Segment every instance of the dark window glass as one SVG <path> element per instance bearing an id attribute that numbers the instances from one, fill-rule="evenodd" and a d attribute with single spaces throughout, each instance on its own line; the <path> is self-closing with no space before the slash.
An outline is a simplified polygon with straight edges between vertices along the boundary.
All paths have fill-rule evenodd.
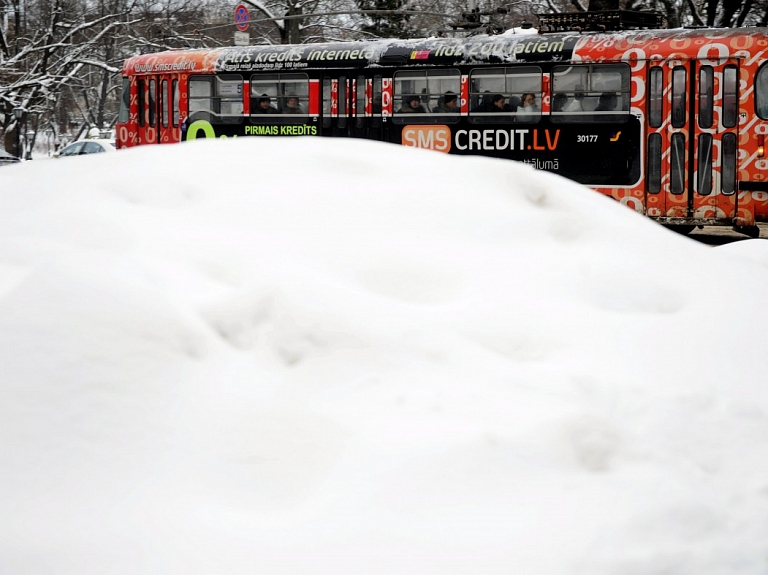
<path id="1" fill-rule="evenodd" d="M 347 127 L 347 113 L 348 91 L 347 80 L 345 76 L 340 76 L 338 83 L 338 117 L 337 126 L 343 129 Z"/>
<path id="2" fill-rule="evenodd" d="M 381 125 L 382 97 L 382 80 L 381 76 L 374 76 L 373 82 L 372 105 L 372 110 L 371 127 L 375 128 L 379 128 Z"/>
<path id="3" fill-rule="evenodd" d="M 763 64 L 759 70 L 755 78 L 755 100 L 756 112 L 759 117 L 765 120 L 768 120 L 768 64 Z"/>
<path id="4" fill-rule="evenodd" d="M 146 120 L 145 95 L 145 84 L 144 80 L 137 80 L 137 98 L 138 116 L 138 120 L 139 126 L 145 126 Z"/>
<path id="5" fill-rule="evenodd" d="M 555 66 L 552 72 L 552 96 L 551 115 L 553 123 L 620 123 L 628 120 L 630 107 L 630 70 L 627 64 L 593 64 L 595 65 Z"/>
<path id="6" fill-rule="evenodd" d="M 255 74 L 250 77 L 250 119 L 252 123 L 304 124 L 308 118 L 309 100 L 309 79 L 306 73 L 280 73 L 278 74 Z"/>
<path id="7" fill-rule="evenodd" d="M 214 90 L 213 109 L 216 116 L 216 121 L 220 123 L 235 124 L 242 123 L 244 110 L 243 103 L 243 80 L 241 75 L 230 74 L 232 75 L 225 75 L 217 76 L 214 85 Z"/>
<path id="8" fill-rule="evenodd" d="M 699 77 L 698 96 L 699 100 L 698 105 L 698 123 L 701 128 L 711 128 L 713 124 L 714 96 L 714 74 L 712 66 L 702 66 L 699 73 Z"/>
<path id="9" fill-rule="evenodd" d="M 732 133 L 723 134 L 722 141 L 722 192 L 726 195 L 730 195 L 734 193 L 736 189 L 736 136 Z"/>
<path id="10" fill-rule="evenodd" d="M 196 120 L 201 119 L 208 121 L 212 121 L 214 112 L 213 93 L 213 78 L 209 76 L 195 76 L 189 78 L 188 85 L 188 113 L 190 123 Z"/>
<path id="11" fill-rule="evenodd" d="M 656 66 L 650 69 L 649 78 L 649 89 L 648 108 L 649 126 L 656 128 L 661 127 L 663 120 L 663 68 Z"/>
<path id="12" fill-rule="evenodd" d="M 82 149 L 80 153 L 85 154 L 103 153 L 105 152 L 104 148 L 100 145 L 94 142 L 86 142 Z"/>
<path id="13" fill-rule="evenodd" d="M 393 122 L 398 124 L 419 123 L 435 124 L 452 123 L 458 122 L 460 117 L 460 95 L 461 87 L 459 70 L 453 69 L 431 69 L 427 70 L 411 70 L 396 72 L 394 76 L 394 115 Z"/>
<path id="14" fill-rule="evenodd" d="M 130 118 L 130 80 L 127 78 L 123 78 L 121 98 L 119 115 L 118 122 L 121 123 L 127 123 Z"/>
<path id="15" fill-rule="evenodd" d="M 713 139 L 711 134 L 701 134 L 698 139 L 698 147 L 697 152 L 698 156 L 697 177 L 697 190 L 700 195 L 710 195 L 712 190 L 712 145 Z"/>
<path id="16" fill-rule="evenodd" d="M 161 112 L 161 123 L 162 127 L 166 128 L 168 127 L 169 111 L 168 84 L 168 80 L 163 80 L 161 83 L 161 88 L 159 94 L 159 105 Z"/>
<path id="17" fill-rule="evenodd" d="M 542 72 L 540 68 L 531 66 L 529 67 L 480 69 L 472 71 L 470 78 L 470 121 L 474 123 L 534 123 L 539 121 L 541 113 L 542 83 Z"/>
<path id="18" fill-rule="evenodd" d="M 173 80 L 172 85 L 173 99 L 172 124 L 175 128 L 179 126 L 180 111 L 179 104 L 180 99 L 179 82 L 178 80 Z"/>
<path id="19" fill-rule="evenodd" d="M 660 192 L 661 188 L 661 150 L 662 138 L 659 133 L 649 134 L 648 141 L 648 157 L 647 184 L 648 192 L 652 194 L 656 194 Z"/>
<path id="20" fill-rule="evenodd" d="M 682 194 L 685 189 L 685 138 L 683 134 L 679 133 L 673 133 L 671 141 L 671 150 L 670 159 L 671 163 L 670 170 L 670 191 L 674 194 Z"/>
<path id="21" fill-rule="evenodd" d="M 738 121 L 738 69 L 734 66 L 725 66 L 723 73 L 723 95 L 722 99 L 723 105 L 723 126 L 727 128 L 731 128 L 736 126 Z"/>
<path id="22" fill-rule="evenodd" d="M 149 125 L 154 128 L 156 121 L 156 80 L 149 80 L 149 92 L 147 110 L 148 108 L 148 115 Z"/>
<path id="23" fill-rule="evenodd" d="M 84 145 L 84 142 L 78 142 L 66 147 L 60 152 L 60 156 L 70 156 L 79 155 Z"/>
<path id="24" fill-rule="evenodd" d="M 331 118 L 332 96 L 332 86 L 330 78 L 323 78 L 322 83 L 322 128 L 331 128 Z"/>
<path id="25" fill-rule="evenodd" d="M 190 120 L 203 119 L 215 124 L 240 124 L 243 120 L 243 81 L 240 75 L 230 74 L 218 76 L 201 76 L 191 77 L 188 84 L 189 98 L 188 103 Z"/>
<path id="26" fill-rule="evenodd" d="M 361 128 L 365 127 L 366 82 L 366 78 L 363 76 L 358 76 L 356 82 L 356 104 L 355 108 L 356 118 L 356 127 Z"/>
<path id="27" fill-rule="evenodd" d="M 687 72 L 684 67 L 678 66 L 673 69 L 672 78 L 672 124 L 673 128 L 680 128 L 685 126 L 687 114 L 686 115 Z"/>

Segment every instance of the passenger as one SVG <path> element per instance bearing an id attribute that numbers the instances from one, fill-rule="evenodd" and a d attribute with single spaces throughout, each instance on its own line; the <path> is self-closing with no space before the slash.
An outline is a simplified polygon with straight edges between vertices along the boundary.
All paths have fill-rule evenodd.
<path id="1" fill-rule="evenodd" d="M 583 90 L 583 86 L 579 84 L 576 87 L 576 91 L 572 97 L 568 97 L 567 101 L 563 106 L 561 111 L 573 113 L 574 112 L 581 112 L 585 110 L 582 105 L 582 101 L 586 95 L 580 90 Z"/>
<path id="2" fill-rule="evenodd" d="M 421 88 L 421 94 L 420 98 L 422 107 L 424 108 L 425 112 L 430 112 L 430 95 L 427 91 L 427 88 Z"/>
<path id="3" fill-rule="evenodd" d="M 404 97 L 402 106 L 398 113 L 425 113 L 425 109 L 421 104 L 420 97 L 417 95 L 412 95 Z"/>
<path id="4" fill-rule="evenodd" d="M 305 114 L 299 102 L 299 98 L 296 96 L 288 96 L 286 104 L 283 108 L 282 113 L 285 114 L 300 115 Z"/>
<path id="5" fill-rule="evenodd" d="M 521 98 L 521 104 L 517 111 L 518 116 L 525 115 L 534 115 L 539 114 L 539 109 L 537 105 L 536 106 L 535 95 L 532 93 L 524 93 Z"/>
<path id="6" fill-rule="evenodd" d="M 441 99 L 441 103 L 435 107 L 434 112 L 439 113 L 457 113 L 460 111 L 458 105 L 458 99 L 456 94 L 448 90 Z"/>
<path id="7" fill-rule="evenodd" d="M 552 108 L 553 112 L 563 112 L 567 106 L 569 100 L 567 95 L 563 93 L 557 93 L 553 96 L 552 103 Z"/>
<path id="8" fill-rule="evenodd" d="M 495 113 L 507 113 L 513 111 L 510 105 L 506 103 L 506 99 L 503 95 L 499 94 L 495 94 L 492 99 L 492 106 L 491 111 Z"/>
<path id="9" fill-rule="evenodd" d="M 380 115 L 382 111 L 382 99 L 381 94 L 374 94 L 372 100 L 371 105 L 372 115 Z"/>
<path id="10" fill-rule="evenodd" d="M 599 98 L 597 108 L 596 106 L 595 111 L 611 111 L 615 110 L 617 105 L 618 101 L 616 94 L 612 93 L 602 93 Z"/>
<path id="11" fill-rule="evenodd" d="M 271 102 L 270 98 L 267 94 L 263 94 L 258 100 L 256 109 L 251 112 L 254 114 L 277 114 L 278 110 L 273 106 L 271 106 Z"/>
<path id="12" fill-rule="evenodd" d="M 493 112 L 492 105 L 493 107 L 493 95 L 487 90 L 483 92 L 483 93 L 481 98 L 479 102 L 471 111 L 475 113 L 489 112 Z"/>

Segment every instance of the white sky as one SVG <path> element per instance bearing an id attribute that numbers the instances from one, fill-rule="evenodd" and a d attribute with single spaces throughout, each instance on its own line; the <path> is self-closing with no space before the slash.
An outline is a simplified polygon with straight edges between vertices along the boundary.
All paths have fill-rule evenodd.
<path id="1" fill-rule="evenodd" d="M 496 575 L 765 575 L 768 571 L 768 242 L 753 239 L 713 249 L 667 231 L 591 190 L 516 163 L 457 157 L 358 140 L 241 138 L 135 149 L 97 156 L 29 162 L 0 171 L 0 575 Z"/>

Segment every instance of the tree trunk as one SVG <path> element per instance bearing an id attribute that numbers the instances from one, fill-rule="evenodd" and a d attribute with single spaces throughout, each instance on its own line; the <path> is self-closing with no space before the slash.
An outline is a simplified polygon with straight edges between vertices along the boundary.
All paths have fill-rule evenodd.
<path id="1" fill-rule="evenodd" d="M 620 10 L 619 0 L 590 0 L 588 6 L 588 11 L 616 10 Z"/>
<path id="2" fill-rule="evenodd" d="M 717 26 L 730 27 L 734 16 L 741 7 L 742 3 L 742 0 L 723 0 L 722 4 L 723 6 L 720 19 L 718 21 Z"/>

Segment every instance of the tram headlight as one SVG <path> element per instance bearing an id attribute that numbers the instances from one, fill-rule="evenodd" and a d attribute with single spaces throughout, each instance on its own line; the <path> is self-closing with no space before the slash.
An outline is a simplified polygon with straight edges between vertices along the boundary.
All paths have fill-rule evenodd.
<path id="1" fill-rule="evenodd" d="M 757 150 L 757 154 L 759 158 L 763 158 L 764 156 L 765 148 L 764 143 L 765 145 L 765 136 L 761 134 L 757 136 L 757 142 L 758 146 Z"/>

